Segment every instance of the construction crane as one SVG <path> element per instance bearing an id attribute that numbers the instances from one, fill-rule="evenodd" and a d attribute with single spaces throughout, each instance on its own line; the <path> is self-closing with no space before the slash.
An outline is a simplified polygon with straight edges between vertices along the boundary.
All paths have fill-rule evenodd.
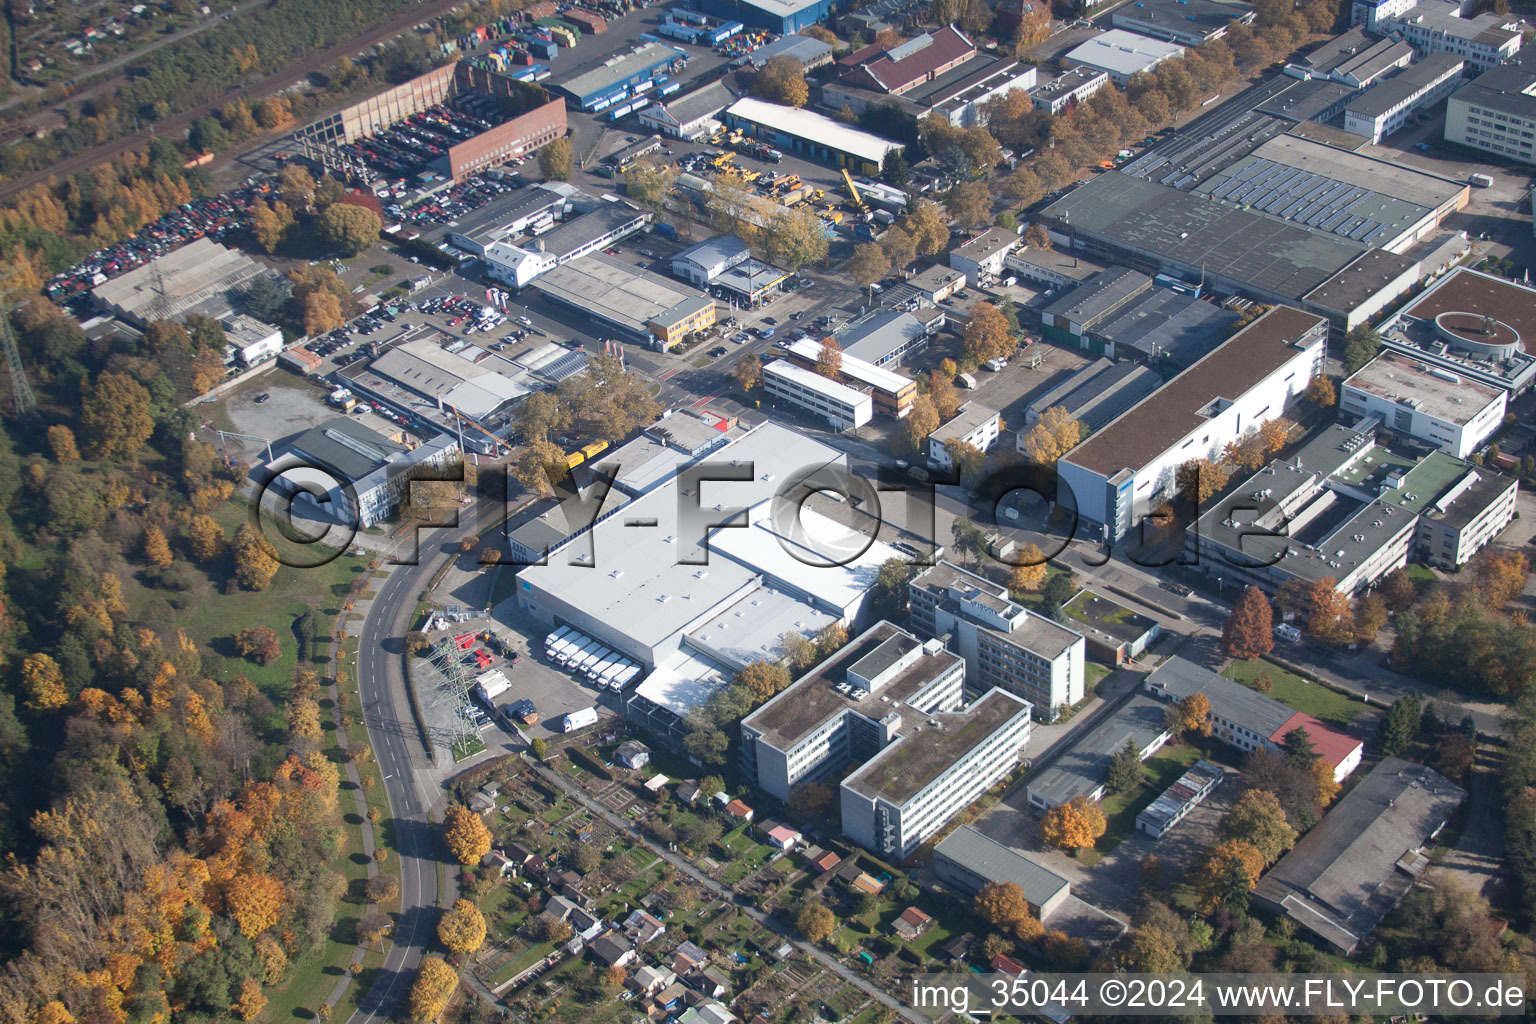
<path id="1" fill-rule="evenodd" d="M 499 455 L 505 442 L 487 430 L 471 418 L 463 414 L 454 406 L 450 403 L 449 407 L 461 423 L 467 423 L 474 429 L 485 435 L 492 443 L 491 455 Z"/>
<path id="2" fill-rule="evenodd" d="M 847 169 L 843 167 L 842 172 L 850 197 L 851 205 L 863 213 L 868 213 L 867 206 Z"/>

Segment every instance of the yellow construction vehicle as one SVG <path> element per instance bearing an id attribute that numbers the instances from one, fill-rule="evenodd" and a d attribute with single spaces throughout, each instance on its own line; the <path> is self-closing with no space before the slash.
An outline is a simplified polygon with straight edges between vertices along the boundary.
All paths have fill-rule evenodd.
<path id="1" fill-rule="evenodd" d="M 850 205 L 861 212 L 867 212 L 867 207 L 854 182 L 846 167 L 841 171 L 850 197 Z"/>

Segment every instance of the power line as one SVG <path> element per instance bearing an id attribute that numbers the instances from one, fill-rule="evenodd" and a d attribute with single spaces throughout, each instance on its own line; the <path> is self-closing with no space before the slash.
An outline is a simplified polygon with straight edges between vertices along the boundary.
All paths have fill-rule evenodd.
<path id="1" fill-rule="evenodd" d="M 16 417 L 21 418 L 37 413 L 37 402 L 24 368 L 11 321 L 12 304 L 9 286 L 15 275 L 15 270 L 0 271 L 0 335 L 3 339 L 6 361 L 12 382 L 14 410 Z"/>

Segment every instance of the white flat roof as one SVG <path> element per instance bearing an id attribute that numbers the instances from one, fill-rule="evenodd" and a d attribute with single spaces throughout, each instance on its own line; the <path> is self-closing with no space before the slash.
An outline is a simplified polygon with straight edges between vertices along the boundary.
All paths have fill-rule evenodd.
<path id="1" fill-rule="evenodd" d="M 754 590 L 690 632 L 689 636 L 721 656 L 742 666 L 758 660 L 777 660 L 781 657 L 780 642 L 785 633 L 795 632 L 809 638 L 838 619 L 831 614 L 815 608 L 785 590 L 770 585 Z"/>
<path id="2" fill-rule="evenodd" d="M 676 655 L 656 667 L 635 690 L 635 694 L 682 716 L 703 705 L 712 694 L 727 684 L 729 670 L 709 659 L 694 652 L 680 650 Z"/>
<path id="3" fill-rule="evenodd" d="M 807 507 L 785 503 L 778 521 L 763 515 L 748 529 L 727 529 L 716 531 L 711 538 L 711 552 L 721 554 L 821 603 L 824 607 L 838 609 L 846 616 L 854 616 L 885 560 L 902 557 L 896 550 Z"/>
<path id="4" fill-rule="evenodd" d="M 853 155 L 877 164 L 882 161 L 888 152 L 903 149 L 902 144 L 865 132 L 857 130 L 831 118 L 807 110 L 770 103 L 749 96 L 738 100 L 727 109 L 727 113 L 784 133 L 816 142 L 829 148 Z"/>
<path id="5" fill-rule="evenodd" d="M 844 353 L 841 362 L 841 371 L 844 375 L 881 390 L 894 393 L 912 382 L 911 378 Z M 804 339 L 793 342 L 788 348 L 789 352 L 813 361 L 819 357 L 822 347 L 821 343 L 812 339 Z"/>
<path id="6" fill-rule="evenodd" d="M 764 367 L 764 373 L 773 376 L 777 376 L 796 383 L 811 391 L 853 406 L 871 401 L 867 395 L 857 389 L 831 380 L 813 371 L 802 368 L 781 358 Z"/>
<path id="7" fill-rule="evenodd" d="M 1075 47 L 1066 54 L 1068 59 L 1121 75 L 1130 75 L 1143 70 L 1159 61 L 1183 54 L 1185 47 L 1120 29 L 1111 29 Z"/>

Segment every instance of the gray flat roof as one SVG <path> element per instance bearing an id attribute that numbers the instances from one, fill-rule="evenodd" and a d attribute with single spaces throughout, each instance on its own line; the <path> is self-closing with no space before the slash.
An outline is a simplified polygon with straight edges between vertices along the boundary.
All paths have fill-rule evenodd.
<path id="1" fill-rule="evenodd" d="M 1097 235 L 1113 243 L 1190 267 L 1205 266 L 1223 276 L 1276 295 L 1299 298 L 1341 270 L 1367 249 L 1360 242 L 1318 233 L 1289 222 L 1117 172 L 1107 172 L 1047 206 L 1041 215 L 1076 232 Z"/>
<path id="2" fill-rule="evenodd" d="M 650 322 L 687 299 L 702 298 L 695 289 L 601 254 L 592 254 L 551 269 L 534 280 L 531 287 L 620 325 L 644 335 Z"/>
<path id="3" fill-rule="evenodd" d="M 759 733 L 763 741 L 780 750 L 788 750 L 816 728 L 835 716 L 851 710 L 877 723 L 894 712 L 900 714 L 901 704 L 953 669 L 959 657 L 944 650 L 924 654 L 885 685 L 870 693 L 858 688 L 850 694 L 837 689 L 853 665 L 869 657 L 889 641 L 904 642 L 904 652 L 921 646 L 921 641 L 887 621 L 882 621 L 806 673 L 803 677 L 742 720 L 743 725 Z"/>
<path id="4" fill-rule="evenodd" d="M 1386 113 L 1445 75 L 1461 69 L 1466 65 L 1463 59 L 1444 52 L 1434 52 L 1385 79 L 1349 105 L 1347 109 L 1361 116 L 1375 117 Z"/>
<path id="5" fill-rule="evenodd" d="M 1086 280 L 1106 269 L 1103 265 L 1068 252 L 1051 249 L 1041 249 L 1026 245 L 1022 245 L 1009 254 L 1008 261 L 1023 263 L 1057 275 L 1080 281 Z"/>
<path id="6" fill-rule="evenodd" d="M 1020 238 L 1016 232 L 997 227 L 987 229 L 975 237 L 967 241 L 952 251 L 955 254 L 978 262 L 1002 250 L 1014 248 L 1020 244 Z"/>
<path id="7" fill-rule="evenodd" d="M 931 717 L 903 729 L 900 737 L 843 780 L 842 785 L 868 798 L 881 799 L 900 805 L 927 786 L 972 750 L 985 743 L 1020 716 L 1028 718 L 1031 705 L 1011 694 L 995 688 L 961 711 L 932 712 Z"/>
<path id="8" fill-rule="evenodd" d="M 1065 55 L 1066 59 L 1109 71 L 1113 74 L 1127 76 L 1146 70 L 1165 60 L 1184 53 L 1183 46 L 1120 29 L 1111 29 L 1075 47 Z"/>
<path id="9" fill-rule="evenodd" d="M 579 98 L 595 93 L 643 73 L 651 67 L 683 55 L 683 50 L 658 42 L 646 42 L 627 52 L 610 58 L 598 67 L 574 76 L 559 83 L 557 87 Z"/>
<path id="10" fill-rule="evenodd" d="M 1536 84 L 1536 67 L 1523 62 L 1518 65 L 1500 65 L 1493 67 L 1453 94 L 1451 99 L 1528 119 L 1536 117 L 1536 97 L 1526 91 Z"/>
<path id="11" fill-rule="evenodd" d="M 1132 642 L 1144 636 L 1158 625 L 1156 621 L 1092 590 L 1084 589 L 1062 608 L 1062 615 L 1085 626 L 1084 635 L 1097 632 L 1118 643 Z"/>
<path id="12" fill-rule="evenodd" d="M 543 210 L 563 206 L 567 198 L 559 192 L 538 185 L 519 189 L 486 205 L 459 217 L 457 225 L 431 234 L 445 234 L 449 232 L 478 239 L 484 235 L 489 241 L 501 238 L 506 225 L 531 216 Z"/>
<path id="13" fill-rule="evenodd" d="M 1295 341 L 1327 321 L 1321 317 L 1286 306 L 1276 306 L 1167 383 L 1163 388 L 1072 449 L 1064 458 L 1076 465 L 1109 477 L 1125 468 L 1138 469 L 1195 429 L 1205 419 L 1201 414 L 1215 398 L 1234 399 L 1298 354 Z"/>
<path id="14" fill-rule="evenodd" d="M 1242 4 L 1221 2 L 1213 0 L 1136 0 L 1136 2 L 1116 9 L 1112 16 L 1116 23 L 1122 18 L 1164 27 L 1171 31 L 1188 32 L 1194 27 L 1206 33 L 1225 29 L 1231 20 L 1240 19 L 1253 13 L 1253 8 Z"/>
<path id="15" fill-rule="evenodd" d="M 1168 693 L 1175 700 L 1183 700 L 1198 693 L 1207 696 L 1214 712 L 1262 737 L 1271 737 L 1297 713 L 1293 709 L 1239 682 L 1230 679 L 1178 656 L 1169 658 L 1146 678 L 1145 686 Z"/>
<path id="16" fill-rule="evenodd" d="M 754 590 L 688 633 L 708 650 L 742 667 L 754 661 L 777 661 L 783 656 L 782 641 L 785 635 L 792 632 L 809 639 L 822 629 L 836 622 L 837 617 L 814 607 L 787 591 L 765 586 Z"/>
<path id="17" fill-rule="evenodd" d="M 798 34 L 789 34 L 782 37 L 748 54 L 746 60 L 754 67 L 760 67 L 770 59 L 781 54 L 791 56 L 806 64 L 831 54 L 833 49 L 831 45 L 821 40 Z"/>
<path id="18" fill-rule="evenodd" d="M 678 123 L 684 125 L 720 112 L 736 100 L 736 95 L 720 80 L 680 95 L 664 103 L 666 110 Z"/>
<path id="19" fill-rule="evenodd" d="M 206 238 L 201 238 L 95 287 L 92 293 L 98 303 L 122 315 L 144 322 L 159 319 L 181 319 L 193 314 L 218 319 L 230 313 L 236 304 L 236 296 L 258 276 L 275 276 L 271 270 L 247 256 Z"/>
<path id="20" fill-rule="evenodd" d="M 392 441 L 347 417 L 333 417 L 303 432 L 290 445 L 291 449 L 315 460 L 338 473 L 343 480 L 356 483 L 379 467 L 393 461 L 408 451 L 407 447 Z"/>
<path id="21" fill-rule="evenodd" d="M 909 313 L 897 311 L 882 311 L 848 329 L 838 340 L 846 353 L 872 363 L 879 363 L 892 351 L 904 345 L 913 338 L 922 334 L 924 329 L 922 323 Z"/>
<path id="22" fill-rule="evenodd" d="M 1065 318 L 1077 324 L 1086 324 L 1115 309 L 1132 297 L 1152 287 L 1152 279 L 1147 275 L 1122 267 L 1113 267 L 1102 272 L 1058 298 L 1045 308 L 1041 313 Z"/>
<path id="23" fill-rule="evenodd" d="M 1030 413 L 1036 415 L 1056 406 L 1064 407 L 1072 417 L 1084 423 L 1091 434 L 1152 393 L 1163 384 L 1162 377 L 1147 366 L 1128 361 L 1113 363 L 1106 359 L 1100 359 L 1072 374 L 1055 387 L 1029 403 Z"/>
<path id="24" fill-rule="evenodd" d="M 1307 303 L 1346 314 L 1378 294 L 1392 282 L 1418 267 L 1418 261 L 1381 249 L 1372 249 L 1304 297 Z"/>
<path id="25" fill-rule="evenodd" d="M 1116 358 L 1125 358 L 1130 352 L 1166 368 L 1165 359 L 1177 366 L 1189 366 L 1228 338 L 1239 319 L 1238 314 L 1191 295 L 1166 288 L 1155 287 L 1138 296 L 1090 329 L 1089 334 L 1114 345 Z"/>
<path id="26" fill-rule="evenodd" d="M 1108 717 L 1087 732 L 1070 740 L 1070 746 L 1053 764 L 1028 782 L 1028 790 L 1032 799 L 1037 795 L 1053 806 L 1090 793 L 1105 781 L 1110 760 L 1129 740 L 1140 750 L 1151 744 L 1156 737 L 1167 731 L 1164 722 L 1166 706 L 1153 698 L 1137 692 Z"/>
<path id="27" fill-rule="evenodd" d="M 929 440 L 943 442 L 963 437 L 999 415 L 998 411 L 973 402 L 965 402 L 954 417 L 929 434 Z"/>
<path id="28" fill-rule="evenodd" d="M 936 846 L 933 853 L 950 860 L 972 872 L 996 883 L 1013 883 L 1019 886 L 1026 901 L 1036 908 L 1043 906 L 1069 885 L 1068 880 L 1029 858 L 990 838 L 969 825 L 962 825 Z"/>
<path id="29" fill-rule="evenodd" d="M 1348 951 L 1367 936 L 1411 886 L 1413 876 L 1400 869 L 1402 858 L 1426 844 L 1465 799 L 1465 791 L 1428 767 L 1387 756 L 1351 790 L 1261 880 L 1253 895 Z"/>
<path id="30" fill-rule="evenodd" d="M 605 203 L 595 209 L 578 217 L 566 221 L 539 238 L 543 250 L 559 258 L 590 243 L 595 239 L 624 228 L 637 220 L 644 221 L 645 214 L 623 203 Z"/>
<path id="31" fill-rule="evenodd" d="M 1038 614 L 1031 613 L 1012 632 L 1006 633 L 981 623 L 976 625 L 1048 660 L 1053 660 L 1082 640 L 1080 633 Z M 948 562 L 942 560 L 911 581 L 911 586 L 924 588 L 937 594 L 947 594 L 949 587 L 959 584 L 977 591 L 973 598 L 1000 611 L 1015 607 L 1007 597 L 1006 588 Z"/>

